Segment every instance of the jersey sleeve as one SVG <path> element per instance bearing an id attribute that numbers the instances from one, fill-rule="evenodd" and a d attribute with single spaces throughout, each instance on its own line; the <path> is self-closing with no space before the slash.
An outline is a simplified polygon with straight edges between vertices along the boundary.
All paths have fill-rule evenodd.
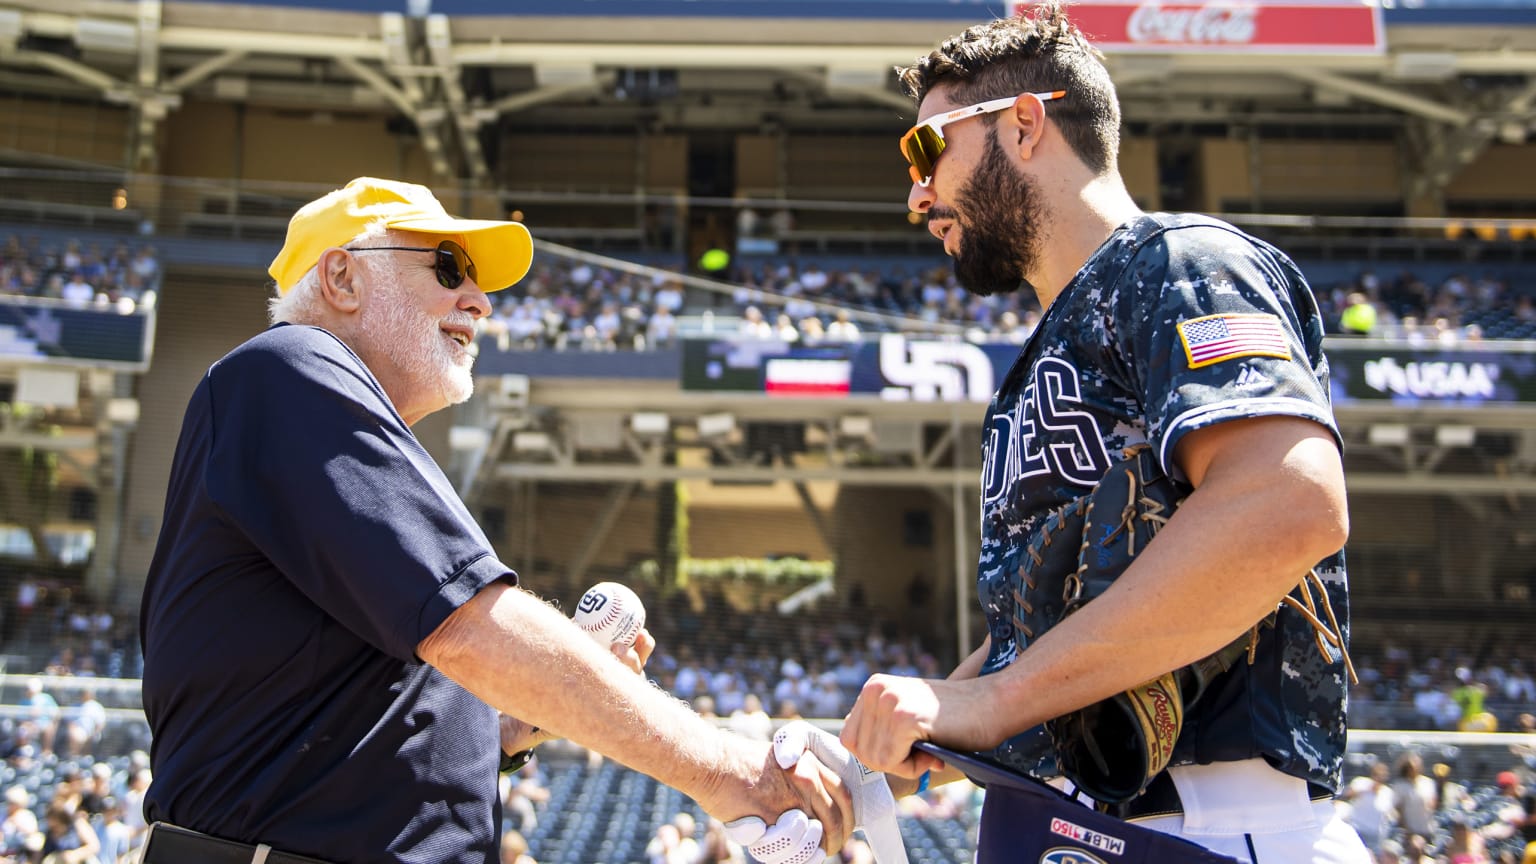
<path id="1" fill-rule="evenodd" d="M 213 441 L 204 479 L 209 497 L 221 514 L 305 595 L 358 636 L 386 653 L 407 660 L 414 658 L 416 646 L 455 609 L 492 581 L 515 576 L 499 560 L 442 472 L 411 433 L 359 359 L 332 335 L 314 328 L 288 326 L 273 332 L 255 348 L 231 355 L 209 370 Z"/>
<path id="2" fill-rule="evenodd" d="M 1228 420 L 1273 415 L 1299 416 L 1327 427 L 1341 444 L 1326 387 L 1327 368 L 1321 352 L 1322 328 L 1311 293 L 1294 264 L 1241 234 L 1212 225 L 1169 229 L 1144 245 L 1121 274 L 1110 313 L 1119 368 L 1129 370 L 1130 386 L 1140 397 L 1147 422 L 1147 435 L 1165 472 L 1182 479 L 1184 475 L 1172 461 L 1177 443 L 1186 433 Z"/>

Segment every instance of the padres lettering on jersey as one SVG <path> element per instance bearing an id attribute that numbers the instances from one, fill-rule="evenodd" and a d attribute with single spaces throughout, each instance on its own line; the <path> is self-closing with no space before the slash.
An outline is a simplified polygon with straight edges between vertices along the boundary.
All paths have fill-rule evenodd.
<path id="1" fill-rule="evenodd" d="M 1206 217 L 1150 214 L 1116 231 L 1055 300 L 991 402 L 984 433 L 981 554 L 978 564 L 978 590 L 992 640 L 983 675 L 1005 668 L 1026 648 L 1013 631 L 1010 576 L 1018 570 L 1019 558 L 1049 511 L 1086 493 L 1107 471 L 1111 454 L 1140 443 L 1151 443 L 1166 470 L 1179 476 L 1171 455 L 1183 434 L 1226 420 L 1268 415 L 1290 415 L 1317 421 L 1337 434 L 1328 398 L 1328 368 L 1321 353 L 1322 323 L 1304 277 L 1282 253 L 1228 225 Z M 1201 730 L 1199 742 L 1179 740 L 1174 763 L 1224 761 L 1265 754 L 1285 772 L 1336 788 L 1342 764 L 1345 697 L 1341 663 L 1325 661 L 1310 642 L 1310 634 L 1283 612 L 1275 633 L 1262 640 L 1256 662 L 1227 674 L 1190 714 L 1190 725 Z M 1000 747 L 994 757 L 1018 770 L 1047 775 L 1055 768 L 1044 733 L 1034 729 Z M 1336 611 L 1348 607 L 1341 553 L 1319 565 Z"/>
<path id="2" fill-rule="evenodd" d="M 1055 358 L 1044 358 L 1034 365 L 1032 377 L 1013 413 L 990 415 L 984 451 L 983 506 L 991 506 L 1023 476 L 1054 475 L 1082 485 L 1093 486 L 1111 464 L 1093 415 L 1080 409 L 1082 402 L 1077 370 L 1068 362 Z"/>

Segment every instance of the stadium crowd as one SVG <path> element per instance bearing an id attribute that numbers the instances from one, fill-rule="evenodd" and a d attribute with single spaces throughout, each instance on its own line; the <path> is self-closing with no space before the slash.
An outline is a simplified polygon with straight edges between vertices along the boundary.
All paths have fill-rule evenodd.
<path id="1" fill-rule="evenodd" d="M 56 299 L 76 308 L 107 307 L 130 312 L 138 308 L 152 308 L 160 291 L 162 272 L 154 247 L 145 244 L 132 249 L 123 241 L 104 245 L 72 239 L 58 245 L 44 243 L 35 236 L 21 237 L 10 234 L 0 246 L 0 294 Z"/>
<path id="2" fill-rule="evenodd" d="M 959 286 L 947 262 L 924 259 L 823 263 L 808 259 L 746 258 L 719 275 L 724 281 L 719 292 L 685 288 L 674 268 L 644 275 L 545 254 L 520 284 L 493 297 L 495 310 L 482 329 L 501 349 L 640 350 L 675 345 L 688 318 L 694 332 L 809 343 L 856 341 L 868 331 L 930 332 L 939 324 L 963 323 L 968 340 L 1023 343 L 1039 320 L 1040 310 L 1027 291 L 983 298 L 970 295 Z M 1408 269 L 1385 277 L 1368 268 L 1346 278 L 1313 279 L 1313 288 L 1332 333 L 1400 338 L 1419 344 L 1459 344 L 1490 339 L 1536 339 L 1536 291 L 1491 272 L 1476 276 L 1462 272 L 1431 281 Z M 75 306 L 153 307 L 161 287 L 162 271 L 154 246 L 70 239 L 59 245 L 10 234 L 0 246 L 0 293 L 57 299 Z"/>
<path id="3" fill-rule="evenodd" d="M 683 318 L 692 318 L 693 332 L 812 344 L 858 340 L 865 331 L 929 332 L 942 323 L 962 323 L 968 340 L 1023 343 L 1039 320 L 1040 308 L 1026 292 L 980 298 L 966 293 L 956 282 L 949 266 L 925 261 L 827 269 L 813 262 L 761 261 L 738 266 L 728 275 L 735 287 L 728 295 L 685 289 L 681 281 L 662 273 L 652 278 L 577 262 L 544 260 L 519 286 L 495 296 L 495 309 L 484 330 L 504 349 L 641 350 L 672 345 L 680 336 Z M 1491 273 L 1477 278 L 1458 272 L 1433 285 L 1409 270 L 1384 278 L 1367 269 L 1350 278 L 1313 283 L 1331 334 L 1400 338 L 1416 344 L 1466 344 L 1488 339 L 1536 339 L 1536 296 Z"/>
<path id="4" fill-rule="evenodd" d="M 45 849 L 98 849 L 74 860 L 108 864 L 142 837 L 141 789 L 149 781 L 141 722 L 107 735 L 107 707 L 137 707 L 136 693 L 97 678 L 135 678 L 141 662 L 130 616 L 114 616 L 59 585 L 24 576 L 7 604 L 14 673 L 43 673 L 7 683 L 0 700 L 9 703 L 0 717 L 0 781 L 10 809 L 0 835 L 0 861 L 37 862 Z M 740 733 L 767 740 L 778 722 L 799 717 L 843 717 L 864 680 L 875 671 L 941 677 L 943 665 L 918 637 L 891 638 L 898 628 L 871 609 L 829 603 L 788 616 L 733 608 L 720 591 L 647 598 L 659 647 L 647 672 L 665 689 Z M 1340 802 L 1384 862 L 1520 860 L 1533 806 L 1525 785 L 1536 779 L 1536 748 L 1515 748 L 1497 785 L 1456 783 L 1448 767 L 1427 772 L 1406 755 L 1392 766 L 1381 760 L 1350 782 Z M 1362 683 L 1351 694 L 1356 727 L 1415 729 L 1500 729 L 1536 733 L 1536 658 L 1520 643 L 1481 644 L 1478 651 L 1456 646 L 1404 646 L 1388 639 L 1359 654 Z M 536 763 L 503 783 L 509 864 L 533 864 L 537 842 L 554 843 L 537 829 L 550 800 L 544 770 Z M 684 819 L 647 827 L 658 863 L 740 861 L 739 853 L 707 824 L 693 827 Z M 910 814 L 960 818 L 967 799 L 931 795 L 907 802 Z M 50 647 L 42 652 L 17 652 L 20 637 Z M 842 860 L 866 861 L 867 850 L 854 843 Z"/>

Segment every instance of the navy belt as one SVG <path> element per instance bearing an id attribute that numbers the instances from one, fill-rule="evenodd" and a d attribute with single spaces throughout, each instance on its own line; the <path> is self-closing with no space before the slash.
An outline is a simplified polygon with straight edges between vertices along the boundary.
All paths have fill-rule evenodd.
<path id="1" fill-rule="evenodd" d="M 273 849 L 265 844 L 249 844 L 220 838 L 161 822 L 151 825 L 140 864 L 328 864 L 322 860 Z"/>

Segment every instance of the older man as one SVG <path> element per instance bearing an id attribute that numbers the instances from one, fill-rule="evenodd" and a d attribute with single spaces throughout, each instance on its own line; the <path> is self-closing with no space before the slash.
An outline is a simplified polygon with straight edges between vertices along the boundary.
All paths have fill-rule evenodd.
<path id="1" fill-rule="evenodd" d="M 531 264 L 531 239 L 522 224 L 451 218 L 424 187 L 362 177 L 298 210 L 270 272 L 276 283 L 269 328 L 211 366 L 191 397 L 172 469 L 164 523 L 143 599 L 144 702 L 155 739 L 147 815 L 158 823 L 148 841 L 146 864 L 193 860 L 491 862 L 497 858 L 498 757 L 530 746 L 534 727 L 568 737 L 683 790 L 720 819 L 773 818 L 796 807 L 819 818 L 786 835 L 801 861 L 819 860 L 818 843 L 835 852 L 851 829 L 850 800 L 833 773 L 817 762 L 781 772 L 766 744 L 728 735 L 645 683 L 552 608 L 519 586 L 409 428 L 424 416 L 470 397 L 474 325 L 491 311 L 485 292 L 518 282 Z M 621 658 L 637 670 L 654 644 L 646 634 Z M 497 710 L 518 718 L 498 731 Z"/>

